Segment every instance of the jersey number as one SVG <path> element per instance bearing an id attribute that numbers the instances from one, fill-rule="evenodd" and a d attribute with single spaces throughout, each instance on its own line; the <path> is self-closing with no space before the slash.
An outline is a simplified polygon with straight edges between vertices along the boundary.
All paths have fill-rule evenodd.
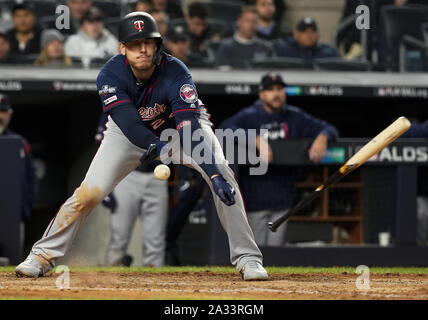
<path id="1" fill-rule="evenodd" d="M 158 119 L 154 121 L 151 124 L 153 130 L 156 130 L 165 123 L 165 120 L 163 119 Z"/>

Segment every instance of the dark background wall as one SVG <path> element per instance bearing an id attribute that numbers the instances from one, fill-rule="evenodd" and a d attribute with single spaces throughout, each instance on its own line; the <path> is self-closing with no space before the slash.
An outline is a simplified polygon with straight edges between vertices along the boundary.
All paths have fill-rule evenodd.
<path id="1" fill-rule="evenodd" d="M 40 181 L 40 189 L 32 219 L 27 225 L 26 244 L 30 245 L 39 238 L 63 201 L 69 196 L 82 180 L 89 164 L 98 147 L 93 140 L 101 111 L 99 99 L 96 93 L 33 92 L 24 94 L 20 93 L 9 93 L 14 109 L 14 113 L 10 128 L 23 135 L 30 143 L 34 157 L 39 167 L 44 167 L 44 174 Z M 428 119 L 427 101 L 420 99 L 391 99 L 320 97 L 309 97 L 289 97 L 288 102 L 301 108 L 315 116 L 328 121 L 337 127 L 342 137 L 370 137 L 376 134 L 398 116 L 402 115 L 421 121 Z M 257 100 L 257 95 L 203 95 L 201 98 L 208 108 L 215 125 Z"/>

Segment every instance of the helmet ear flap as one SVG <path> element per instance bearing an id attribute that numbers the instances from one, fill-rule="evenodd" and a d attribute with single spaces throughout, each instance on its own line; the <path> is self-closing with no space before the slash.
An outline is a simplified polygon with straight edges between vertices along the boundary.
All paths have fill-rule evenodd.
<path id="1" fill-rule="evenodd" d="M 156 52 L 154 56 L 153 57 L 153 62 L 156 66 L 160 65 L 162 57 L 163 49 L 163 43 L 162 38 L 156 38 Z"/>

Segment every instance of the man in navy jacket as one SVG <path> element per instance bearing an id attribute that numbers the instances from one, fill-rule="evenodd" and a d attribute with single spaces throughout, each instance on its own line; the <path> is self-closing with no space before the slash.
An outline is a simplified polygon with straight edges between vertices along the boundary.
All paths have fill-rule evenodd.
<path id="1" fill-rule="evenodd" d="M 326 122 L 313 117 L 296 107 L 286 104 L 285 83 L 279 74 L 268 74 L 262 77 L 259 95 L 259 99 L 251 106 L 242 110 L 222 123 L 222 128 L 239 129 L 268 129 L 268 138 L 257 136 L 255 143 L 258 150 L 269 150 L 264 154 L 260 154 L 261 160 L 271 163 L 274 156 L 269 145 L 269 141 L 280 139 L 288 140 L 306 138 L 315 138 L 308 152 L 308 156 L 314 163 L 318 163 L 325 155 L 328 141 L 336 139 L 338 135 L 337 129 Z M 249 222 L 258 245 L 283 246 L 286 227 L 282 226 L 276 233 L 269 232 L 267 226 L 269 221 L 277 220 L 292 204 L 295 196 L 296 169 L 282 166 L 269 165 L 268 170 L 265 175 L 251 175 L 243 172 L 239 177 L 241 188 L 244 196 Z"/>
<path id="2" fill-rule="evenodd" d="M 24 222 L 28 222 L 31 216 L 31 212 L 35 201 L 38 188 L 38 182 L 35 167 L 32 158 L 29 144 L 26 139 L 9 129 L 9 125 L 13 111 L 8 98 L 5 94 L 0 94 L 0 136 L 6 137 L 6 136 L 18 138 L 22 143 L 22 147 L 20 151 L 22 162 L 20 167 L 21 169 L 21 177 L 23 188 L 22 198 L 21 219 Z"/>
<path id="3" fill-rule="evenodd" d="M 275 51 L 277 56 L 282 57 L 296 58 L 304 60 L 307 68 L 312 68 L 314 59 L 325 58 L 340 58 L 341 56 L 339 52 L 333 47 L 327 44 L 319 42 L 319 34 L 317 25 L 314 19 L 310 17 L 305 17 L 297 25 L 292 37 L 287 37 L 280 40 L 275 44 Z"/>

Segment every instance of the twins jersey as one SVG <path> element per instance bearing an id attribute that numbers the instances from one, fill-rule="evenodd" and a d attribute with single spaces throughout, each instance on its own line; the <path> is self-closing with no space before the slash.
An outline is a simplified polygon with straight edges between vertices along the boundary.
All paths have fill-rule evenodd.
<path id="1" fill-rule="evenodd" d="M 151 78 L 143 83 L 138 83 L 124 55 L 117 55 L 111 58 L 104 66 L 101 70 L 97 78 L 97 85 L 104 112 L 108 112 L 114 108 L 119 108 L 126 104 L 131 104 L 136 107 L 146 127 L 150 129 L 155 135 L 159 136 L 163 129 L 176 127 L 174 115 L 180 112 L 190 112 L 199 113 L 202 104 L 198 97 L 196 89 L 188 69 L 182 62 L 169 54 L 163 53 L 160 65 L 157 66 Z"/>

